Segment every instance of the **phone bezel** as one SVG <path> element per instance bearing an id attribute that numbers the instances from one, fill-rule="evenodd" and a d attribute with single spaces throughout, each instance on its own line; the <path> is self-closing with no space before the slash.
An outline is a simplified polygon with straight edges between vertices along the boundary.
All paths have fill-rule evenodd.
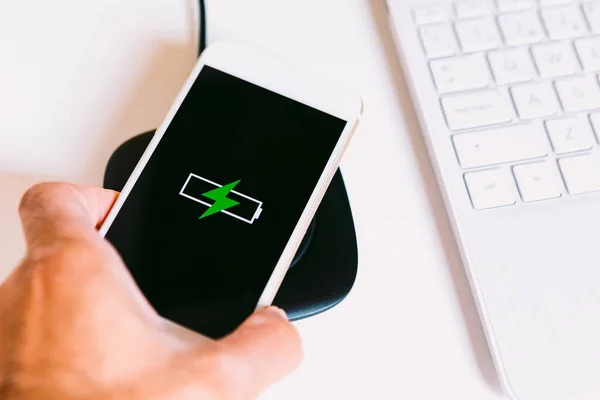
<path id="1" fill-rule="evenodd" d="M 204 66 L 209 66 L 297 101 L 344 120 L 348 122 L 306 206 L 257 303 L 257 308 L 271 305 L 307 229 L 336 171 L 345 150 L 362 114 L 362 101 L 357 94 L 342 87 L 337 87 L 323 78 L 309 74 L 279 60 L 242 45 L 231 43 L 219 43 L 210 46 L 205 50 L 192 71 L 184 86 L 171 107 L 164 121 L 158 129 L 124 187 L 118 199 L 99 230 L 99 234 L 104 238 L 159 143 L 181 106 Z"/>

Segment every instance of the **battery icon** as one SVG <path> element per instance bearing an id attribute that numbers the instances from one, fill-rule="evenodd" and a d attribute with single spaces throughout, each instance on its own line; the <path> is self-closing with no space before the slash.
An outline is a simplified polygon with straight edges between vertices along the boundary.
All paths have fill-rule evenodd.
<path id="1" fill-rule="evenodd" d="M 263 203 L 237 191 L 231 190 L 226 197 L 239 203 L 239 204 L 229 209 L 220 211 L 220 212 L 250 224 L 259 218 L 263 210 L 262 207 Z M 191 173 L 186 180 L 179 194 L 184 197 L 200 204 L 210 207 L 216 202 L 204 196 L 204 194 L 210 191 L 224 186 L 192 173 Z"/>

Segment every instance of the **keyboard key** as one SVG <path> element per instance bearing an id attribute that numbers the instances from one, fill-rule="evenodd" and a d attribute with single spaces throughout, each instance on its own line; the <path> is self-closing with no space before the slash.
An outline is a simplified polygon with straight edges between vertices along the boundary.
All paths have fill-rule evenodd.
<path id="1" fill-rule="evenodd" d="M 600 142 L 600 113 L 594 113 L 590 115 L 590 120 L 592 124 L 593 129 L 595 132 L 598 141 Z"/>
<path id="2" fill-rule="evenodd" d="M 490 81 L 488 67 L 483 57 L 478 55 L 466 56 L 466 57 L 437 60 L 431 62 L 430 66 L 435 83 L 440 93 L 448 93 L 488 87 Z"/>
<path id="3" fill-rule="evenodd" d="M 596 109 L 600 107 L 600 91 L 597 80 L 594 77 L 588 76 L 579 77 L 559 80 L 556 82 L 556 86 L 562 106 L 565 112 L 569 113 Z"/>
<path id="4" fill-rule="evenodd" d="M 456 54 L 458 50 L 458 45 L 452 28 L 450 24 L 438 24 L 434 25 L 429 25 L 425 26 L 420 29 L 420 35 L 425 52 L 428 58 L 433 58 L 451 56 Z"/>
<path id="5" fill-rule="evenodd" d="M 495 80 L 498 84 L 506 84 L 526 82 L 531 81 L 536 75 L 535 69 L 529 53 L 525 48 L 511 48 L 509 49 L 499 50 L 489 53 L 488 57 L 493 73 Z"/>
<path id="6" fill-rule="evenodd" d="M 588 150 L 592 148 L 594 144 L 594 137 L 589 123 L 586 117 L 572 117 L 546 121 L 546 127 L 555 153 L 560 155 L 580 151 Z"/>
<path id="7" fill-rule="evenodd" d="M 587 2 L 583 3 L 583 8 L 586 19 L 591 30 L 595 34 L 600 33 L 600 2 L 594 1 L 590 1 L 592 2 Z"/>
<path id="8" fill-rule="evenodd" d="M 542 82 L 538 83 L 518 86 L 511 88 L 511 93 L 519 115 L 522 120 L 531 119 L 555 115 L 559 110 L 559 105 L 553 88 L 551 84 L 547 82 Z"/>
<path id="9" fill-rule="evenodd" d="M 449 8 L 445 4 L 439 3 L 435 3 L 419 7 L 413 10 L 413 15 L 415 22 L 419 25 L 441 22 L 449 21 L 451 17 Z"/>
<path id="10" fill-rule="evenodd" d="M 510 122 L 512 119 L 512 113 L 510 108 L 508 99 L 496 91 L 492 90 L 444 97 L 441 101 L 448 125 L 451 130 L 459 130 L 486 126 Z"/>
<path id="11" fill-rule="evenodd" d="M 600 191 L 600 158 L 598 154 L 593 153 L 580 156 L 559 159 L 559 163 L 562 174 L 569 193 L 572 195 L 576 195 Z"/>
<path id="12" fill-rule="evenodd" d="M 532 52 L 539 71 L 542 78 L 548 78 L 571 75 L 578 71 L 579 65 L 573 48 L 570 43 L 561 42 L 557 43 L 537 45 L 532 48 Z"/>
<path id="13" fill-rule="evenodd" d="M 453 141 L 460 164 L 463 169 L 467 169 L 544 157 L 548 154 L 545 134 L 541 126 L 537 124 L 524 124 L 454 135 Z"/>
<path id="14" fill-rule="evenodd" d="M 587 30 L 586 23 L 578 5 L 571 5 L 573 6 L 556 7 L 548 8 L 541 11 L 542 18 L 549 35 L 553 39 L 565 39 L 579 37 L 585 34 Z"/>
<path id="15" fill-rule="evenodd" d="M 492 4 L 484 0 L 464 0 L 458 2 L 454 4 L 455 13 L 457 18 L 469 18 L 485 16 L 491 15 L 493 12 L 493 8 Z"/>
<path id="16" fill-rule="evenodd" d="M 539 162 L 535 163 L 514 166 L 513 170 L 521 197 L 524 202 L 533 202 L 557 198 L 562 195 L 562 190 L 560 186 L 558 178 L 553 166 L 547 162 Z"/>
<path id="17" fill-rule="evenodd" d="M 500 169 L 493 169 L 491 170 L 476 172 L 465 174 L 465 180 L 472 203 L 473 207 L 477 210 L 481 210 L 499 207 L 512 205 L 516 203 L 516 196 L 513 178 L 508 170 Z"/>
<path id="18" fill-rule="evenodd" d="M 536 0 L 497 0 L 497 5 L 500 12 L 508 12 L 524 10 L 532 9 L 536 7 Z"/>
<path id="19" fill-rule="evenodd" d="M 575 46 L 581 62 L 585 71 L 592 72 L 600 71 L 600 37 L 590 37 L 588 38 L 580 39 L 575 42 Z"/>
<path id="20" fill-rule="evenodd" d="M 462 48 L 464 52 L 474 52 L 494 49 L 500 47 L 501 43 L 501 40 L 494 18 L 477 18 L 479 19 L 460 20 L 455 23 L 455 28 Z"/>
<path id="21" fill-rule="evenodd" d="M 525 44 L 529 44 L 541 42 L 545 37 L 545 33 L 537 13 L 534 11 L 528 11 L 526 12 L 512 13 L 501 15 L 498 18 L 499 24 L 504 38 L 508 46 L 515 46 Z"/>

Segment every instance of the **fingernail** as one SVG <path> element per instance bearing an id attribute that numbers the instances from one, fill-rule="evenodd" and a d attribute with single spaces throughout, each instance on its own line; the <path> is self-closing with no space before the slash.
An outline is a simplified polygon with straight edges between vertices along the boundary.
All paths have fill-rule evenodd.
<path id="1" fill-rule="evenodd" d="M 286 313 L 283 309 L 273 306 L 266 308 L 265 311 L 275 313 L 279 314 L 278 315 L 286 320 L 288 320 L 288 317 Z"/>

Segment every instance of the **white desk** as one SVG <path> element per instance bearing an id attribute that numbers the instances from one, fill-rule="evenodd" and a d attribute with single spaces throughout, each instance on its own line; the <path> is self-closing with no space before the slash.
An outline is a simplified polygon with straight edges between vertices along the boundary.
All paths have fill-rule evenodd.
<path id="1" fill-rule="evenodd" d="M 263 399 L 473 399 L 484 400 L 501 398 L 491 362 L 428 158 L 395 56 L 381 0 L 208 0 L 209 42 L 225 38 L 249 41 L 320 72 L 353 85 L 364 95 L 365 118 L 342 164 L 358 229 L 360 260 L 358 282 L 347 300 L 326 314 L 298 323 L 305 345 L 305 362 L 299 371 L 267 392 Z M 158 125 L 195 61 L 195 0 L 56 0 L 0 1 L 0 276 L 4 276 L 17 261 L 23 249 L 15 207 L 22 192 L 36 180 L 55 179 L 100 184 L 103 168 L 112 150 L 125 139 Z M 373 208 L 366 187 L 381 187 L 390 205 L 387 209 Z"/>

